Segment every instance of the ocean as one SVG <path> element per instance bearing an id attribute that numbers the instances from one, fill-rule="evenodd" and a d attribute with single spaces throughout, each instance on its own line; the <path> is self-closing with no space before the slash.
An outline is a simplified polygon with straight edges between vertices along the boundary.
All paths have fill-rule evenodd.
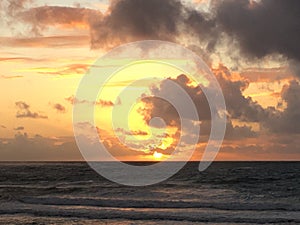
<path id="1" fill-rule="evenodd" d="M 3 163 L 0 166 L 0 224 L 114 224 L 118 225 L 137 224 L 219 224 L 300 224 L 300 162 L 214 162 L 205 172 L 198 172 L 198 162 L 190 162 L 184 168 L 171 178 L 158 184 L 142 187 L 133 187 L 120 185 L 107 180 L 96 173 L 85 163 L 72 162 L 48 163 Z M 137 168 L 143 164 L 136 163 Z"/>

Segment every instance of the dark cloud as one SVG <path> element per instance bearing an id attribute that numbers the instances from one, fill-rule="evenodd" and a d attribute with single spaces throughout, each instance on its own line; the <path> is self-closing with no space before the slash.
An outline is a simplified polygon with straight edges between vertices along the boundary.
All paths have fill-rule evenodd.
<path id="1" fill-rule="evenodd" d="M 246 0 L 229 0 L 223 1 L 218 5 L 216 19 L 222 30 L 233 37 L 239 42 L 241 50 L 244 54 L 250 57 L 261 58 L 271 54 L 281 54 L 291 60 L 292 66 L 296 73 L 299 71 L 300 55 L 300 45 L 299 41 L 300 37 L 300 1 L 296 0 L 263 0 L 258 2 Z M 296 61 L 298 65 L 295 67 L 294 61 Z"/>
<path id="2" fill-rule="evenodd" d="M 15 103 L 15 104 L 18 109 L 16 116 L 16 118 L 24 118 L 41 119 L 47 119 L 48 117 L 44 115 L 38 114 L 40 113 L 30 111 L 30 107 L 27 103 L 20 101 L 19 101 Z"/>
<path id="3" fill-rule="evenodd" d="M 259 122 L 267 117 L 269 113 L 272 113 L 272 107 L 266 110 L 256 102 L 249 97 L 245 97 L 242 92 L 248 87 L 248 81 L 246 80 L 231 81 L 230 79 L 231 75 L 230 71 L 224 66 L 220 66 L 219 70 L 215 70 L 215 75 L 216 75 L 223 92 L 224 98 L 225 98 L 226 108 L 229 114 L 229 118 L 234 119 L 238 119 L 242 121 L 249 122 Z"/>
<path id="4" fill-rule="evenodd" d="M 181 17 L 183 7 L 180 1 L 176 0 L 166 0 L 162 1 L 158 0 L 147 1 L 139 0 L 116 0 L 111 2 L 109 9 L 109 13 L 103 18 L 103 20 L 93 26 L 91 30 L 92 47 L 96 48 L 98 47 L 102 48 L 106 46 L 112 47 L 121 43 L 144 39 L 175 40 L 178 33 L 178 29 L 177 25 L 178 21 Z"/>
<path id="5" fill-rule="evenodd" d="M 187 5 L 178 0 L 167 0 L 163 1 L 157 0 L 148 1 L 140 0 L 114 0 L 110 6 L 109 11 L 99 23 L 95 23 L 91 28 L 92 47 L 114 46 L 118 44 L 126 42 L 146 39 L 163 40 L 181 42 L 181 37 L 193 37 L 206 44 L 206 52 L 211 52 L 215 50 L 216 44 L 224 39 L 223 33 L 227 34 L 238 42 L 243 53 L 250 57 L 261 58 L 271 54 L 281 54 L 285 56 L 289 59 L 300 60 L 300 45 L 298 41 L 300 37 L 300 23 L 299 14 L 300 2 L 297 0 L 266 0 L 257 2 L 248 0 L 226 0 L 215 3 L 213 8 L 210 13 L 201 12 L 190 6 Z"/>
<path id="6" fill-rule="evenodd" d="M 167 0 L 163 1 L 157 0 L 148 1 L 138 0 L 118 0 L 112 2 L 108 12 L 98 24 L 91 25 L 91 31 L 92 47 L 98 47 L 102 48 L 108 46 L 112 47 L 125 42 L 147 39 L 174 41 L 183 44 L 182 39 L 191 38 L 195 38 L 205 48 L 201 51 L 207 59 L 207 53 L 211 53 L 220 51 L 216 47 L 218 43 L 222 43 L 226 37 L 233 38 L 238 44 L 235 48 L 239 50 L 250 59 L 257 59 L 274 54 L 280 54 L 286 57 L 290 62 L 290 66 L 296 74 L 300 74 L 300 45 L 298 41 L 300 38 L 300 11 L 300 2 L 297 0 L 266 0 L 262 1 L 238 0 L 226 0 L 215 3 L 213 8 L 210 13 L 201 12 L 177 0 Z M 229 58 L 231 54 L 232 49 L 227 49 Z M 224 34 L 228 34 L 225 38 Z"/>
<path id="7" fill-rule="evenodd" d="M 152 89 L 152 94 L 155 96 L 164 96 L 167 98 L 174 98 L 175 102 L 184 103 L 185 96 L 181 95 L 168 80 L 172 81 L 179 85 L 192 99 L 195 104 L 198 114 L 200 120 L 209 120 L 211 115 L 208 103 L 206 98 L 200 87 L 196 86 L 196 87 L 191 86 L 189 78 L 185 75 L 179 75 L 176 79 L 169 78 L 162 82 L 158 88 L 154 87 Z M 166 125 L 179 125 L 180 123 L 178 114 L 174 106 L 161 98 L 155 97 L 149 98 L 143 98 L 144 103 L 148 104 L 148 111 L 144 115 L 146 122 L 149 123 L 150 119 L 156 117 L 161 117 L 165 121 Z M 184 119 L 190 119 L 189 117 Z"/>
<path id="8" fill-rule="evenodd" d="M 255 1 L 243 0 L 227 0 L 220 3 L 217 10 L 217 20 L 226 33 L 233 35 L 239 42 L 243 51 L 248 54 L 260 58 L 270 54 L 277 53 L 282 54 L 290 58 L 300 60 L 300 46 L 299 42 L 300 34 L 300 2 L 297 0 L 265 0 L 255 3 Z"/>
<path id="9" fill-rule="evenodd" d="M 225 139 L 234 139 L 253 138 L 258 136 L 259 132 L 263 130 L 273 133 L 279 133 L 300 134 L 300 83 L 295 80 L 291 81 L 288 85 L 285 85 L 280 95 L 286 106 L 282 110 L 278 110 L 273 107 L 264 108 L 249 97 L 245 97 L 242 92 L 248 85 L 247 81 L 240 80 L 238 81 L 232 81 L 226 77 L 232 76 L 226 67 L 220 67 L 216 74 L 224 95 L 228 116 L 228 121 L 226 130 Z M 143 109 L 139 110 L 148 124 L 153 117 L 161 117 L 168 126 L 175 126 L 180 127 L 180 118 L 175 108 L 169 103 L 162 99 L 154 97 L 147 97 L 142 100 L 147 106 Z M 192 98 L 198 112 L 201 123 L 201 135 L 209 135 L 210 131 L 210 110 L 204 95 L 199 87 L 190 86 L 188 78 L 184 75 L 180 75 L 176 79 L 172 79 L 184 89 Z M 159 94 L 161 96 L 174 96 L 180 103 L 180 96 L 177 95 L 172 87 L 166 86 L 163 80 L 159 87 L 151 89 L 153 95 Z M 249 122 L 255 123 L 260 126 L 260 131 L 252 131 L 251 125 L 233 125 L 233 120 L 249 124 Z M 191 125 L 185 139 L 189 141 L 189 135 L 193 133 L 193 126 Z"/>
<path id="10" fill-rule="evenodd" d="M 26 22 L 32 25 L 32 32 L 38 34 L 49 26 L 54 26 L 58 25 L 74 27 L 78 25 L 85 26 L 90 30 L 91 46 L 95 48 L 110 48 L 120 44 L 138 40 L 148 39 L 173 41 L 183 44 L 182 40 L 189 38 L 195 38 L 192 40 L 198 40 L 205 55 L 209 52 L 214 52 L 218 43 L 222 43 L 225 34 L 238 42 L 242 53 L 252 58 L 260 58 L 274 54 L 281 54 L 291 61 L 291 66 L 297 73 L 300 56 L 300 45 L 298 41 L 300 37 L 299 29 L 300 25 L 299 12 L 300 4 L 299 0 L 265 0 L 261 1 L 245 0 L 226 0 L 215 2 L 209 13 L 197 10 L 192 4 L 187 4 L 179 0 L 153 0 L 149 1 L 141 0 L 112 0 L 108 10 L 103 16 L 100 11 L 77 7 L 45 6 L 27 9 L 24 5 L 30 1 L 23 0 L 19 1 L 10 1 L 6 6 L 9 15 L 14 15 L 15 20 Z M 233 50 L 228 49 L 228 54 Z"/>
<path id="11" fill-rule="evenodd" d="M 108 12 L 99 23 L 95 23 L 91 28 L 91 42 L 93 48 L 110 48 L 123 43 L 146 39 L 171 41 L 176 42 L 181 42 L 181 37 L 192 36 L 199 40 L 207 42 L 207 48 L 210 49 L 214 46 L 217 40 L 216 29 L 216 24 L 214 19 L 210 19 L 207 14 L 203 14 L 191 7 L 186 6 L 181 0 L 153 0 L 149 1 L 139 0 L 113 0 L 109 8 Z"/>
<path id="12" fill-rule="evenodd" d="M 224 66 L 220 66 L 217 70 L 214 71 L 222 90 L 224 96 L 229 119 L 237 119 L 246 122 L 260 122 L 272 114 L 275 109 L 271 108 L 265 109 L 249 97 L 245 97 L 242 92 L 248 87 L 248 83 L 246 80 L 232 81 L 230 80 L 231 74 L 229 70 Z M 180 75 L 174 79 L 168 78 L 176 83 L 190 96 L 194 103 L 201 121 L 206 120 L 210 120 L 211 116 L 209 106 L 205 95 L 199 86 L 191 86 L 189 78 L 185 75 Z M 147 121 L 154 117 L 162 117 L 168 125 L 174 124 L 178 124 L 178 114 L 175 108 L 171 104 L 160 98 L 154 98 L 144 98 L 144 101 L 148 107 L 149 111 L 146 110 L 145 119 Z M 162 81 L 162 82 L 158 88 L 152 88 L 152 94 L 155 96 L 164 96 L 174 98 L 179 102 L 182 102 L 181 97 L 169 84 L 169 82 Z"/>
<path id="13" fill-rule="evenodd" d="M 300 85 L 298 81 L 294 80 L 289 83 L 289 85 L 285 85 L 281 93 L 282 97 L 286 104 L 286 108 L 282 112 L 278 112 L 271 117 L 270 117 L 263 123 L 272 131 L 278 133 L 290 133 L 299 134 L 300 132 Z"/>
<path id="14" fill-rule="evenodd" d="M 247 87 L 248 83 L 245 81 L 231 81 L 225 77 L 230 75 L 230 73 L 226 67 L 220 67 L 219 71 L 216 75 L 222 89 L 224 96 L 228 113 L 228 119 L 225 137 L 227 139 L 233 139 L 252 138 L 257 136 L 257 133 L 252 130 L 250 126 L 245 125 L 241 126 L 233 125 L 231 121 L 233 120 L 237 120 L 241 122 L 255 122 L 259 123 L 265 120 L 269 115 L 273 113 L 273 109 L 269 108 L 265 109 L 251 99 L 244 97 L 242 91 Z M 176 82 L 191 98 L 197 110 L 199 119 L 201 122 L 201 134 L 206 136 L 210 134 L 210 126 L 211 112 L 205 95 L 199 86 L 194 86 L 190 85 L 191 82 L 186 75 L 180 75 L 174 79 L 170 78 L 166 79 Z M 142 100 L 146 106 L 140 109 L 140 113 L 144 116 L 144 119 L 148 125 L 152 118 L 159 117 L 163 119 L 167 126 L 175 126 L 180 128 L 180 118 L 175 108 L 167 101 L 157 97 L 147 97 Z M 152 88 L 152 94 L 155 96 L 164 96 L 169 98 L 173 98 L 178 102 L 182 102 L 181 97 L 172 86 L 171 87 L 166 80 L 161 82 L 160 86 Z M 189 141 L 189 135 L 193 134 L 194 123 L 190 121 L 190 125 L 186 129 L 185 139 Z M 187 117 L 186 119 L 192 119 Z"/>
<path id="15" fill-rule="evenodd" d="M 112 0 L 108 11 L 104 16 L 100 11 L 77 7 L 44 6 L 35 8 L 19 10 L 17 15 L 14 16 L 14 20 L 25 22 L 32 25 L 31 34 L 41 35 L 43 30 L 51 26 L 61 25 L 67 27 L 86 26 L 90 31 L 92 48 L 110 48 L 120 44 L 138 40 L 150 39 L 155 40 L 179 41 L 180 38 L 189 34 L 201 40 L 210 40 L 207 48 L 211 48 L 217 40 L 217 35 L 210 35 L 215 32 L 216 23 L 205 15 L 192 8 L 185 5 L 179 0 L 153 0 L 149 1 L 139 0 Z"/>
<path id="16" fill-rule="evenodd" d="M 53 105 L 53 107 L 57 112 L 61 113 L 65 113 L 66 112 L 66 108 L 62 105 L 58 103 L 57 103 Z"/>

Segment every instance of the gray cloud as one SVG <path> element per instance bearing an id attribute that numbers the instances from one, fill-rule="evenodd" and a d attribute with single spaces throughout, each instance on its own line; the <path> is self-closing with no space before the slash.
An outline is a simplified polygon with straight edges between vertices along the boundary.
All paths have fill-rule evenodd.
<path id="1" fill-rule="evenodd" d="M 230 77 L 230 72 L 224 67 L 220 73 L 216 74 L 224 95 L 225 100 L 228 113 L 228 120 L 225 138 L 228 139 L 233 139 L 252 138 L 257 136 L 257 133 L 252 130 L 250 126 L 235 126 L 232 124 L 232 120 L 236 120 L 244 122 L 257 122 L 259 123 L 265 120 L 273 111 L 271 108 L 265 109 L 255 102 L 250 98 L 245 98 L 242 93 L 242 90 L 248 85 L 246 81 L 231 81 L 225 77 L 225 74 Z M 186 75 L 180 75 L 174 79 L 168 78 L 175 82 L 184 89 L 186 93 L 190 96 L 196 107 L 201 125 L 201 135 L 209 135 L 211 127 L 210 126 L 211 112 L 206 97 L 199 86 L 193 86 L 189 85 L 190 81 Z M 158 117 L 162 118 L 167 125 L 180 127 L 180 118 L 175 108 L 169 103 L 161 98 L 153 97 L 147 97 L 142 99 L 146 106 L 145 110 L 140 110 L 140 112 L 144 117 L 145 120 L 148 124 L 151 118 Z M 155 95 L 170 97 L 175 98 L 177 102 L 182 102 L 181 98 L 172 87 L 168 86 L 168 82 L 162 81 L 159 87 L 155 88 L 152 88 L 152 94 Z M 189 135 L 193 133 L 193 123 L 191 123 L 185 135 L 185 139 L 189 141 Z"/>
<path id="2" fill-rule="evenodd" d="M 239 44 L 236 48 L 249 58 L 261 58 L 274 54 L 281 54 L 290 60 L 291 66 L 295 73 L 300 70 L 299 65 L 300 56 L 299 31 L 300 24 L 299 15 L 300 2 L 296 0 L 265 0 L 261 1 L 239 0 L 225 0 L 214 3 L 210 11 L 206 13 L 195 9 L 193 5 L 189 5 L 179 0 L 153 0 L 149 1 L 141 0 L 112 0 L 108 10 L 104 15 L 100 11 L 77 7 L 43 6 L 26 10 L 24 4 L 28 1 L 24 0 L 19 3 L 15 3 L 11 6 L 17 19 L 32 25 L 32 32 L 38 34 L 48 27 L 58 24 L 74 26 L 78 23 L 84 24 L 90 29 L 91 47 L 108 49 L 123 43 L 145 39 L 164 40 L 176 42 L 183 44 L 182 40 L 191 39 L 200 41 L 195 45 L 201 45 L 201 52 L 207 57 L 207 53 L 218 52 L 216 45 L 229 37 L 235 40 Z M 228 49 L 228 58 L 233 49 Z"/>
<path id="3" fill-rule="evenodd" d="M 247 80 L 233 81 L 230 80 L 230 71 L 225 67 L 220 67 L 219 71 L 215 74 L 222 89 L 228 113 L 229 119 L 237 119 L 246 122 L 260 122 L 276 111 L 272 107 L 265 109 L 249 97 L 245 97 L 242 92 L 244 90 L 249 86 Z M 200 120 L 210 120 L 210 109 L 206 98 L 199 85 L 195 87 L 189 85 L 190 81 L 186 75 L 180 75 L 175 79 L 168 78 L 176 83 L 192 98 L 198 112 Z M 145 98 L 143 102 L 150 104 L 149 108 L 151 113 L 146 113 L 145 116 L 146 121 L 150 121 L 151 118 L 156 117 L 163 116 L 163 118 L 168 125 L 174 123 L 178 124 L 178 115 L 175 108 L 169 103 L 159 98 Z M 158 88 L 152 88 L 152 95 L 169 96 L 167 97 L 173 96 L 178 102 L 182 102 L 181 96 L 176 93 L 173 88 L 168 86 L 169 82 L 162 81 Z"/>
<path id="4" fill-rule="evenodd" d="M 18 110 L 16 114 L 16 118 L 24 118 L 41 119 L 47 119 L 48 117 L 44 115 L 38 114 L 40 113 L 30 111 L 30 106 L 26 103 L 22 101 L 19 101 L 15 103 L 15 104 L 18 109 Z"/>
<path id="5" fill-rule="evenodd" d="M 281 54 L 291 60 L 291 66 L 294 70 L 296 74 L 299 72 L 300 54 L 300 46 L 299 42 L 300 36 L 300 14 L 299 10 L 300 6 L 300 1 L 296 0 L 265 0 L 257 2 L 246 0 L 226 0 L 217 5 L 217 14 L 216 19 L 222 30 L 231 36 L 239 42 L 242 53 L 250 57 L 261 58 L 271 54 Z M 298 65 L 295 67 L 294 61 L 296 61 Z"/>
<path id="6" fill-rule="evenodd" d="M 238 42 L 243 53 L 250 57 L 261 58 L 271 54 L 281 54 L 290 59 L 300 61 L 299 29 L 300 25 L 299 14 L 300 2 L 297 0 L 266 0 L 258 2 L 246 0 L 228 0 L 216 2 L 210 13 L 201 12 L 190 6 L 187 5 L 178 0 L 167 0 L 163 1 L 157 0 L 148 1 L 140 0 L 114 0 L 110 6 L 109 13 L 104 16 L 103 19 L 91 26 L 92 42 L 92 47 L 114 46 L 121 43 L 145 39 L 155 39 L 180 42 L 182 37 L 193 37 L 197 39 L 202 43 L 206 44 L 206 52 L 214 51 L 217 43 L 221 41 L 224 37 L 223 33 L 227 34 Z"/>
<path id="7" fill-rule="evenodd" d="M 242 92 L 248 85 L 246 81 L 231 81 L 225 77 L 230 76 L 230 72 L 224 67 L 222 71 L 216 74 L 224 95 L 225 100 L 228 113 L 228 121 L 226 130 L 225 139 L 234 139 L 253 138 L 258 136 L 259 132 L 253 131 L 251 126 L 244 125 L 234 126 L 232 122 L 234 120 L 247 123 L 252 122 L 259 124 L 261 129 L 272 133 L 285 134 L 283 133 L 294 134 L 300 134 L 300 83 L 295 80 L 291 81 L 288 85 L 285 85 L 281 93 L 281 97 L 286 104 L 286 108 L 283 111 L 277 110 L 273 107 L 264 108 L 254 101 L 249 97 L 244 97 Z M 146 105 L 146 109 L 140 111 L 147 123 L 154 117 L 161 117 L 168 126 L 180 126 L 179 116 L 175 108 L 169 103 L 159 98 L 143 98 L 143 100 Z M 180 75 L 175 79 L 171 79 L 178 84 L 190 95 L 194 102 L 198 112 L 201 123 L 201 135 L 209 135 L 210 131 L 210 110 L 204 95 L 199 87 L 188 86 L 188 78 L 184 75 Z M 158 88 L 151 89 L 154 95 L 158 94 L 162 96 L 174 96 L 180 103 L 180 97 L 174 93 L 172 88 L 165 85 L 163 80 L 161 84 Z M 192 134 L 193 127 L 188 128 Z M 187 133 L 185 139 L 189 138 Z"/>
<path id="8" fill-rule="evenodd" d="M 231 74 L 229 70 L 225 67 L 221 67 L 219 72 L 216 75 L 220 85 L 222 89 L 225 100 L 227 110 L 231 119 L 238 119 L 245 122 L 260 122 L 266 118 L 276 110 L 272 108 L 265 109 L 260 105 L 249 97 L 245 97 L 242 92 L 244 90 L 249 86 L 248 81 L 245 80 L 233 81 L 230 80 Z"/>
<path id="9" fill-rule="evenodd" d="M 299 41 L 300 35 L 299 31 L 300 23 L 300 16 L 299 12 L 300 4 L 299 0 L 264 0 L 257 3 L 253 1 L 251 6 L 249 0 L 227 0 L 220 3 L 217 10 L 217 20 L 226 33 L 233 35 L 239 42 L 243 51 L 246 53 L 259 58 L 263 57 L 269 54 L 278 53 L 282 54 L 290 58 L 300 60 L 300 46 Z"/>
<path id="10" fill-rule="evenodd" d="M 134 0 L 116 0 L 111 3 L 109 10 L 111 12 L 92 28 L 92 46 L 94 47 L 113 46 L 121 43 L 144 39 L 175 40 L 178 33 L 178 19 L 181 18 L 183 6 L 180 1 L 174 0 L 176 1 L 167 0 L 163 1 L 157 0 L 148 1 Z"/>
<path id="11" fill-rule="evenodd" d="M 282 97 L 286 104 L 286 107 L 283 112 L 278 112 L 271 117 L 264 121 L 265 126 L 269 128 L 272 131 L 278 133 L 290 133 L 299 134 L 300 132 L 300 85 L 298 81 L 294 80 L 289 83 L 289 85 L 285 85 L 281 93 Z"/>
<path id="12" fill-rule="evenodd" d="M 214 45 L 216 43 L 217 37 L 215 29 L 216 25 L 215 20 L 210 18 L 205 14 L 185 5 L 179 0 L 153 0 L 149 1 L 139 0 L 113 0 L 109 8 L 109 13 L 104 16 L 102 20 L 92 26 L 91 27 L 91 42 L 93 48 L 110 48 L 123 43 L 146 39 L 157 40 L 163 40 L 177 42 L 181 42 L 180 39 L 185 36 L 192 36 L 199 40 L 208 42 L 206 48 L 211 49 Z"/>

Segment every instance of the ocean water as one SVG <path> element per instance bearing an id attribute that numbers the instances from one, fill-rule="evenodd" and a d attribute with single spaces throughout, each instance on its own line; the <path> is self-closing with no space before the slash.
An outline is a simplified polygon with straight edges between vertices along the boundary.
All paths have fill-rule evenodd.
<path id="1" fill-rule="evenodd" d="M 198 163 L 190 162 L 180 172 L 164 182 L 150 186 L 142 187 L 131 187 L 119 185 L 109 181 L 97 174 L 85 163 L 0 163 L 0 224 L 115 224 L 119 225 L 136 224 L 224 224 L 300 224 L 300 162 L 215 162 L 205 171 L 200 173 L 197 169 Z"/>

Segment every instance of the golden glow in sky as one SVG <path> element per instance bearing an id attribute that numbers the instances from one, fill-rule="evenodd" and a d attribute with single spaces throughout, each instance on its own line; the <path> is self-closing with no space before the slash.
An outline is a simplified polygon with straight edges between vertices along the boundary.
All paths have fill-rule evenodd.
<path id="1" fill-rule="evenodd" d="M 97 65 L 97 60 L 115 47 L 128 42 L 150 39 L 160 39 L 178 43 L 189 49 L 201 57 L 212 70 L 222 89 L 226 103 L 227 127 L 224 141 L 217 160 L 299 160 L 300 132 L 299 125 L 300 86 L 297 71 L 299 61 L 294 56 L 298 53 L 289 54 L 288 50 L 293 51 L 298 48 L 287 49 L 292 41 L 278 49 L 271 49 L 267 40 L 261 49 L 271 52 L 262 57 L 258 56 L 251 59 L 242 54 L 245 49 L 269 35 L 255 38 L 248 43 L 243 43 L 249 33 L 253 34 L 256 27 L 251 25 L 242 38 L 237 35 L 236 41 L 224 28 L 220 34 L 215 30 L 227 26 L 210 21 L 210 0 L 201 0 L 183 1 L 183 16 L 172 7 L 165 7 L 176 11 L 169 14 L 158 15 L 159 11 L 151 12 L 159 18 L 148 23 L 142 19 L 153 18 L 147 10 L 139 15 L 135 15 L 136 9 L 125 13 L 109 1 L 83 1 L 79 4 L 72 0 L 62 1 L 38 0 L 36 1 L 20 1 L 20 4 L 10 4 L 10 1 L 1 1 L 0 6 L 0 108 L 0 160 L 34 160 L 83 160 L 75 142 L 72 124 L 74 103 L 91 107 L 94 103 L 95 124 L 104 144 L 109 148 L 112 155 L 120 160 L 163 160 L 168 158 L 178 143 L 180 126 L 177 115 L 169 105 L 156 99 L 144 99 L 155 92 L 181 99 L 169 87 L 162 84 L 168 79 L 175 81 L 188 92 L 195 103 L 200 119 L 201 128 L 199 139 L 193 160 L 199 160 L 205 148 L 210 131 L 210 112 L 206 106 L 205 96 L 198 86 L 199 84 L 183 71 L 171 64 L 187 66 L 190 62 L 183 58 L 167 59 L 163 63 L 155 61 L 141 61 L 128 65 L 117 71 L 113 75 L 103 86 L 95 102 L 89 99 L 75 99 L 76 91 L 82 78 L 98 66 L 105 67 L 109 71 L 124 64 L 131 59 L 107 60 L 103 65 Z M 186 145 L 180 147 L 186 150 L 193 133 L 194 120 L 182 136 Z M 267 3 L 262 1 L 249 1 L 249 6 L 243 8 L 249 15 L 259 7 Z M 157 117 L 162 112 L 164 121 L 151 121 L 152 117 Z M 205 87 L 209 86 L 209 81 L 201 77 L 200 81 Z M 178 161 L 186 152 L 181 150 L 178 154 Z M 191 13 L 201 13 L 194 18 Z M 253 54 L 255 49 L 246 49 Z M 146 14 L 141 20 L 135 19 Z M 287 33 L 281 37 L 291 37 Z M 168 4 L 167 0 L 159 4 Z M 273 40 L 279 35 L 272 35 Z M 191 12 L 189 7 L 194 7 Z"/>

